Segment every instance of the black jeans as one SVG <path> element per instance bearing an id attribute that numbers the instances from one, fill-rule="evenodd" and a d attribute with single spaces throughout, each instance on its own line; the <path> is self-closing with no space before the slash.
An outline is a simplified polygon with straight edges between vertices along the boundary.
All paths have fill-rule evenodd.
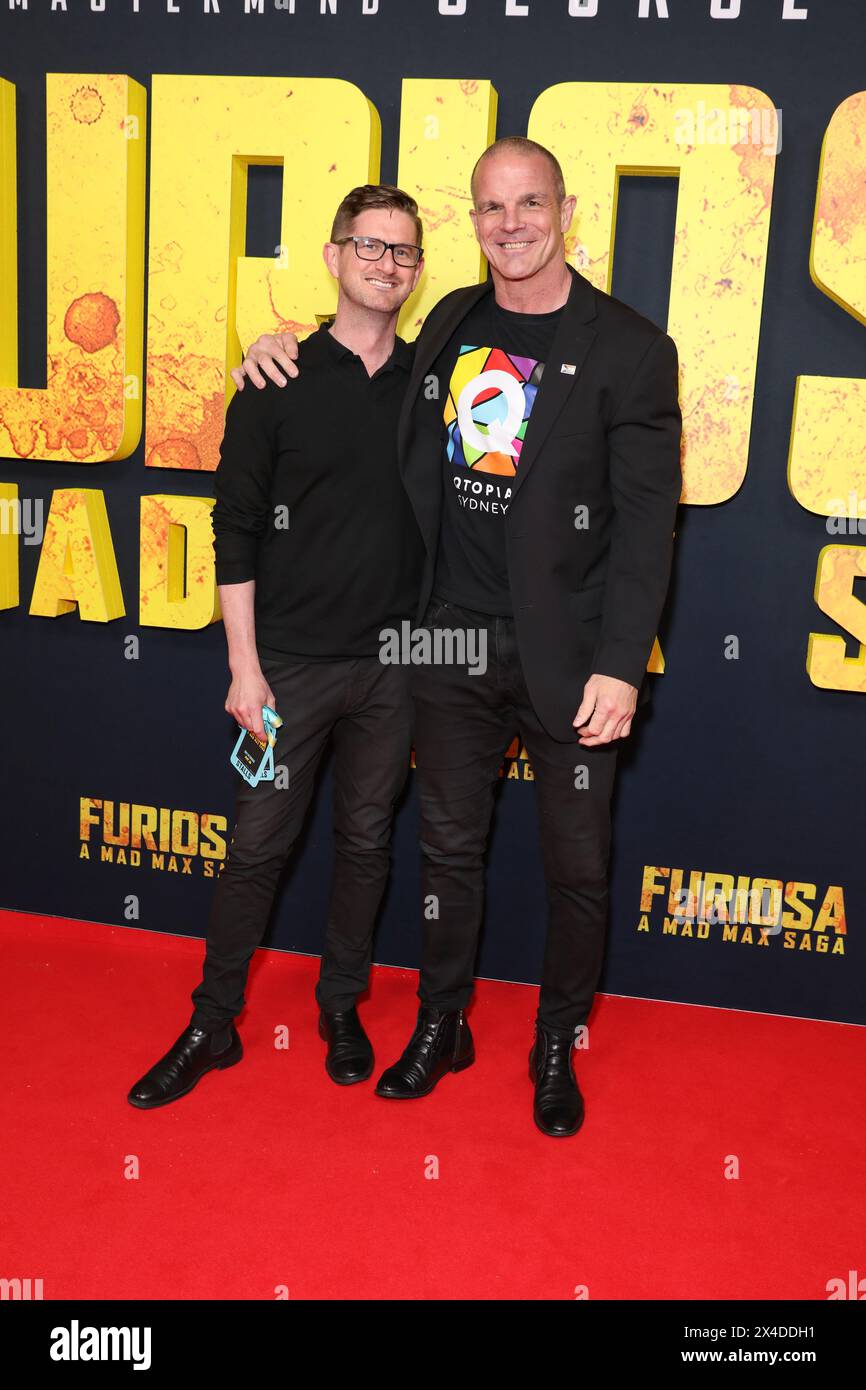
<path id="1" fill-rule="evenodd" d="M 548 922 L 538 1012 L 539 1023 L 564 1036 L 588 1020 L 603 960 L 608 908 L 607 868 L 610 842 L 610 806 L 618 750 L 617 743 L 592 746 L 554 740 L 541 725 L 527 691 L 516 643 L 513 619 L 476 613 L 434 597 L 425 616 L 424 626 L 456 630 L 471 628 L 486 636 L 486 672 L 470 675 L 470 665 L 434 664 L 412 667 L 417 778 L 421 812 L 423 943 L 419 999 L 443 1009 L 465 1008 L 469 1001 L 483 907 L 484 858 L 499 771 L 505 752 L 517 733 L 525 742 L 534 773 L 548 901 Z M 582 698 L 582 689 L 574 689 L 575 714 Z M 478 649 L 467 644 L 467 651 L 477 659 Z"/>
<path id="2" fill-rule="evenodd" d="M 389 871 L 392 812 L 408 771 L 411 746 L 411 707 L 407 669 L 370 657 L 323 662 L 261 660 L 262 670 L 272 688 L 283 723 L 277 732 L 274 759 L 277 775 L 281 766 L 288 769 L 288 787 L 275 780 L 252 787 L 238 778 L 236 821 L 226 861 L 216 884 L 209 922 L 202 980 L 192 994 L 194 1009 L 190 1022 L 210 1030 L 241 1013 L 249 963 L 266 930 L 280 874 L 298 838 L 311 799 L 316 771 L 328 741 L 333 740 L 333 817 L 336 858 L 316 1000 L 327 1013 L 349 1009 L 368 984 L 374 926 Z"/>

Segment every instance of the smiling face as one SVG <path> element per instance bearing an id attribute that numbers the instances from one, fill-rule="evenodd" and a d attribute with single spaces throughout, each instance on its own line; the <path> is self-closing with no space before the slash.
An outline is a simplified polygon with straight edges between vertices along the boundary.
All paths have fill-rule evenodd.
<path id="1" fill-rule="evenodd" d="M 552 165 L 542 154 L 503 150 L 483 159 L 476 170 L 472 219 L 477 238 L 495 278 L 499 276 L 509 281 L 526 281 L 564 262 L 564 235 L 570 225 L 576 202 L 574 195 L 559 202 Z"/>
<path id="2" fill-rule="evenodd" d="M 414 267 L 396 264 L 391 250 L 386 250 L 383 257 L 376 261 L 362 259 L 357 255 L 354 243 L 350 241 L 342 245 L 330 242 L 325 245 L 323 255 L 329 269 L 339 283 L 341 297 L 357 307 L 392 314 L 398 310 L 415 288 L 423 268 L 423 259 Z M 345 235 L 379 238 L 387 243 L 419 244 L 415 220 L 407 213 L 394 208 L 366 209 L 355 218 Z"/>

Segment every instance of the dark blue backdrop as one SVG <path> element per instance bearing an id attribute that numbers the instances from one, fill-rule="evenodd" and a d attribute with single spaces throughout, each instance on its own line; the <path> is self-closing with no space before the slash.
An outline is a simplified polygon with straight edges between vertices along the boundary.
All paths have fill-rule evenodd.
<path id="1" fill-rule="evenodd" d="M 567 0 L 533 0 L 526 18 L 505 17 L 505 0 L 469 0 L 465 18 L 439 16 L 436 2 L 381 0 L 379 16 L 361 17 L 361 3 L 341 0 L 335 18 L 300 0 L 297 13 L 250 17 L 224 0 L 219 19 L 183 3 L 180 15 L 133 15 L 116 3 L 107 14 L 49 14 L 47 0 L 32 0 L 28 13 L 0 12 L 1 72 L 18 91 L 20 383 L 45 384 L 45 72 L 127 72 L 149 89 L 151 72 L 340 76 L 364 89 L 383 119 L 382 178 L 396 178 L 400 85 L 402 77 L 490 77 L 499 94 L 498 133 L 524 133 L 531 105 L 542 89 L 565 80 L 732 82 L 760 87 L 783 112 L 783 147 L 777 164 L 749 468 L 741 491 L 723 506 L 681 508 L 675 580 L 661 635 L 668 673 L 654 679 L 654 706 L 623 751 L 616 803 L 610 946 L 602 987 L 612 992 L 864 1023 L 863 699 L 812 687 L 804 667 L 809 630 L 839 631 L 811 600 L 818 552 L 828 539 L 822 520 L 804 511 L 789 494 L 785 474 L 796 375 L 866 375 L 864 330 L 812 285 L 808 258 L 821 139 L 835 107 L 864 86 L 866 27 L 861 0 L 812 0 L 808 21 L 782 22 L 782 0 L 744 0 L 739 20 L 712 21 L 709 0 L 671 0 L 669 21 L 640 21 L 637 0 L 601 0 L 597 19 L 569 20 Z M 4 767 L 2 906 L 122 924 L 126 894 L 139 896 L 141 928 L 202 936 L 213 883 L 204 879 L 78 860 L 79 795 L 231 815 L 234 775 L 226 763 L 233 727 L 222 709 L 227 681 L 221 625 L 195 633 L 137 627 L 139 497 L 155 490 L 212 496 L 212 475 L 146 470 L 140 448 L 124 463 L 82 466 L 0 460 L 0 480 L 18 481 L 22 497 L 49 499 L 53 488 L 74 485 L 104 487 L 128 616 L 108 625 L 27 616 L 39 548 L 21 545 L 21 606 L 0 614 Z M 722 942 L 718 929 L 704 942 L 636 933 L 644 863 L 804 881 L 843 885 L 849 918 L 844 957 Z M 531 782 L 503 782 L 489 864 L 487 921 L 478 973 L 526 982 L 539 978 L 545 906 Z M 613 292 L 665 326 L 677 188 L 674 179 L 624 179 L 619 207 Z M 319 951 L 331 860 L 328 774 L 301 853 L 285 884 L 268 942 L 280 948 Z M 377 960 L 415 966 L 418 934 L 417 819 L 411 782 L 396 830 L 394 873 L 377 944 Z M 247 253 L 266 256 L 279 240 L 279 172 L 259 169 L 252 179 Z M 124 660 L 123 638 L 139 632 L 141 659 Z M 740 661 L 724 660 L 724 637 L 740 635 Z"/>

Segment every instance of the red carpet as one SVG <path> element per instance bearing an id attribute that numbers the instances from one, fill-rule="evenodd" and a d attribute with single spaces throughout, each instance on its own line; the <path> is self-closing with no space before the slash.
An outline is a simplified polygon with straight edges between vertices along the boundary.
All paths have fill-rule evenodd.
<path id="1" fill-rule="evenodd" d="M 573 1299 L 580 1285 L 595 1299 L 826 1298 L 826 1281 L 865 1269 L 866 1219 L 862 1194 L 866 1166 L 865 1029 L 605 996 L 596 1003 L 589 1051 L 575 1054 L 588 1117 L 576 1138 L 547 1140 L 532 1125 L 527 1060 L 536 992 L 528 987 L 481 982 L 471 1018 L 479 1060 L 419 1102 L 387 1102 L 372 1095 L 376 1074 L 400 1053 L 414 1021 L 416 975 L 380 967 L 362 1010 L 377 1053 L 377 1072 L 363 1085 L 338 1089 L 325 1075 L 312 993 L 318 960 L 259 951 L 240 1028 L 246 1055 L 237 1067 L 207 1075 L 190 1095 L 158 1111 L 141 1113 L 127 1104 L 126 1091 L 187 1025 L 203 943 L 128 929 L 0 912 L 4 1020 L 2 1277 L 42 1278 L 45 1298 L 271 1299 L 282 1285 L 293 1299 Z M 274 1031 L 288 1026 L 289 1050 L 275 1050 Z M 729 1154 L 739 1158 L 739 1180 L 724 1178 Z M 138 1179 L 123 1176 L 132 1156 L 139 1161 Z M 424 1177 L 432 1155 L 438 1160 L 439 1179 Z"/>

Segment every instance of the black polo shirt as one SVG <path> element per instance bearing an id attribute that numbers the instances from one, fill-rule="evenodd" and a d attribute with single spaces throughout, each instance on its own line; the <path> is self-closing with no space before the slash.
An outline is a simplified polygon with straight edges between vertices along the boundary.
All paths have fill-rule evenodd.
<path id="1" fill-rule="evenodd" d="M 260 655 L 321 659 L 377 655 L 381 646 L 380 630 L 414 616 L 422 569 L 423 543 L 397 468 L 397 425 L 413 359 L 413 348 L 398 337 L 390 359 L 370 378 L 361 358 L 334 338 L 325 323 L 299 345 L 299 375 L 280 388 L 269 380 L 262 390 L 248 383 L 230 401 L 215 479 L 216 503 L 212 512 L 217 583 L 232 584 L 255 579 L 256 640 Z"/>

